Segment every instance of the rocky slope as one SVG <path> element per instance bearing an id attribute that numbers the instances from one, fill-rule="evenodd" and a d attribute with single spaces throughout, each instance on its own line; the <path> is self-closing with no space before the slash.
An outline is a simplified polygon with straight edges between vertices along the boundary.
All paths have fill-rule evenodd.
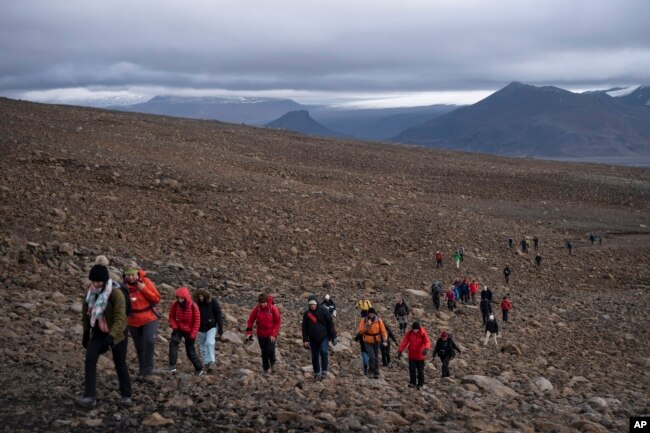
<path id="1" fill-rule="evenodd" d="M 0 100 L 0 212 L 1 224 L 0 275 L 2 361 L 0 419 L 4 431 L 87 431 L 90 426 L 105 431 L 288 431 L 593 432 L 627 431 L 628 416 L 650 413 L 648 327 L 650 171 L 640 169 L 537 161 L 308 137 L 293 133 L 217 123 Z M 115 272 L 130 258 L 141 262 L 165 298 L 158 308 L 166 315 L 176 286 L 207 286 L 218 296 L 227 315 L 225 340 L 218 343 L 218 367 L 214 373 L 196 379 L 182 352 L 176 376 L 159 373 L 152 383 L 134 383 L 134 407 L 118 408 L 115 375 L 109 356 L 100 360 L 97 409 L 88 412 L 76 408 L 71 399 L 82 391 L 83 365 L 79 311 L 88 270 L 99 253 L 107 255 Z M 440 380 L 440 361 L 426 364 L 426 388 L 417 392 L 407 388 L 407 367 L 400 362 L 376 381 L 361 376 L 357 346 L 351 341 L 357 322 L 354 301 L 368 295 L 394 330 L 398 328 L 389 311 L 399 295 L 403 295 L 432 337 L 447 328 L 464 351 L 452 364 L 452 378 Z M 449 284 L 457 277 L 471 275 L 492 288 L 497 299 L 509 291 L 514 305 L 511 323 L 502 327 L 499 348 L 483 346 L 480 313 L 471 305 L 436 314 L 426 293 L 433 278 Z M 331 294 L 339 309 L 337 327 L 342 341 L 331 354 L 333 378 L 320 384 L 311 381 L 309 352 L 300 346 L 300 318 L 310 293 Z M 256 346 L 241 342 L 248 312 L 262 289 L 274 294 L 285 319 L 279 341 L 280 372 L 263 377 Z M 535 270 L 533 256 L 508 249 L 506 239 L 539 236 L 543 266 Z M 466 258 L 461 269 L 434 269 L 435 250 L 442 249 L 448 258 L 459 244 L 464 245 Z M 162 319 L 155 367 L 165 369 L 170 328 Z M 586 240 L 587 233 L 603 230 L 605 244 L 592 246 Z M 503 285 L 500 271 L 507 262 L 514 269 L 509 288 Z M 576 244 L 572 257 L 561 247 L 568 237 Z M 135 354 L 130 344 L 129 359 L 134 374 Z"/>

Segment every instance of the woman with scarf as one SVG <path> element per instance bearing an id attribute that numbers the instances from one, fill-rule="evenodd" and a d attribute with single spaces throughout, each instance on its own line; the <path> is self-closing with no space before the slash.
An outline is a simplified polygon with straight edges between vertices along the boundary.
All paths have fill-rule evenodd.
<path id="1" fill-rule="evenodd" d="M 127 322 L 125 297 L 119 286 L 110 279 L 108 268 L 99 264 L 92 267 L 89 274 L 90 284 L 83 305 L 82 312 L 83 334 L 82 345 L 86 349 L 85 364 L 85 381 L 84 394 L 76 401 L 81 407 L 91 408 L 96 405 L 96 373 L 99 356 L 111 349 L 118 378 L 121 397 L 120 404 L 127 406 L 131 405 L 131 385 L 128 368 L 126 361 L 128 339 L 126 337 Z"/>

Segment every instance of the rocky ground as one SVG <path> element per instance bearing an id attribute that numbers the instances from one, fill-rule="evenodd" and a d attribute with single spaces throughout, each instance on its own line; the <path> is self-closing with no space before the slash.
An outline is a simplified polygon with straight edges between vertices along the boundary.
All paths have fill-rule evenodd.
<path id="1" fill-rule="evenodd" d="M 650 351 L 648 344 L 650 269 L 650 170 L 513 159 L 402 146 L 312 138 L 293 133 L 229 124 L 37 104 L 0 99 L 0 295 L 4 306 L 1 321 L 0 425 L 3 431 L 128 431 L 155 432 L 188 431 L 289 432 L 293 431 L 588 432 L 628 431 L 628 416 L 650 414 Z M 159 374 L 152 383 L 134 383 L 134 407 L 118 408 L 115 372 L 107 355 L 100 360 L 97 408 L 88 412 L 75 407 L 72 399 L 82 391 L 83 355 L 79 314 L 87 273 L 97 254 L 107 254 L 116 273 L 129 258 L 141 263 L 164 296 L 159 309 L 166 315 L 176 286 L 210 287 L 227 314 L 225 339 L 218 342 L 218 368 L 211 374 L 196 379 L 181 349 L 178 375 Z M 398 326 L 389 312 L 402 294 L 433 338 L 446 328 L 464 351 L 452 364 L 452 378 L 440 379 L 440 361 L 427 363 L 425 388 L 419 392 L 408 388 L 406 363 L 399 363 L 377 380 L 363 378 L 354 334 L 357 323 L 354 301 L 367 295 L 396 332 Z M 502 327 L 499 348 L 483 346 L 480 314 L 474 305 L 462 306 L 454 313 L 434 313 L 427 291 L 434 278 L 449 284 L 461 276 L 473 276 L 493 289 L 496 300 L 509 291 L 514 305 L 511 323 Z M 311 381 L 309 352 L 301 347 L 300 319 L 309 294 L 330 294 L 337 304 L 340 344 L 331 352 L 332 378 L 319 384 Z M 274 294 L 284 319 L 278 345 L 279 371 L 270 377 L 262 375 L 257 345 L 244 345 L 242 339 L 247 315 L 263 289 Z M 532 255 L 508 249 L 508 236 L 518 242 L 523 236 L 540 237 L 543 266 L 536 270 Z M 155 364 L 162 370 L 166 365 L 169 325 L 163 319 Z M 449 259 L 460 243 L 465 247 L 465 260 L 458 271 Z M 514 269 L 509 288 L 504 286 L 500 271 L 507 262 Z M 437 248 L 446 252 L 446 267 L 436 270 L 433 259 Z M 588 232 L 605 232 L 604 245 L 589 245 Z M 562 246 L 567 238 L 575 240 L 571 257 Z M 136 357 L 130 344 L 129 362 L 135 375 Z"/>

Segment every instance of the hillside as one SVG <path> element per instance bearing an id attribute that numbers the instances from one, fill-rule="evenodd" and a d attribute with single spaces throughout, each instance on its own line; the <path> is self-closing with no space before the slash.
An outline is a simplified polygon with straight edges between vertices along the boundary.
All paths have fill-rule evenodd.
<path id="1" fill-rule="evenodd" d="M 299 110 L 289 112 L 277 119 L 265 125 L 267 127 L 277 129 L 284 129 L 309 135 L 327 137 L 342 137 L 343 135 L 328 128 L 319 123 L 312 118 L 307 110 Z"/>
<path id="2" fill-rule="evenodd" d="M 650 285 L 650 170 L 509 158 L 406 146 L 336 140 L 216 122 L 27 103 L 0 98 L 0 220 L 0 281 L 3 367 L 0 421 L 7 431 L 103 431 L 288 432 L 292 431 L 459 432 L 628 432 L 628 416 L 650 413 L 649 289 Z M 160 372 L 151 383 L 134 382 L 134 407 L 119 409 L 114 368 L 109 356 L 100 357 L 97 408 L 89 412 L 76 408 L 71 400 L 82 392 L 84 360 L 79 317 L 89 269 L 98 254 L 106 254 L 117 271 L 131 258 L 143 264 L 163 296 L 155 362 Z M 427 361 L 424 390 L 407 389 L 408 369 L 392 349 L 395 366 L 376 380 L 361 376 L 358 345 L 352 340 L 358 323 L 355 300 L 368 296 L 395 333 L 398 328 L 391 311 L 397 298 L 403 295 L 434 341 L 442 330 L 450 330 L 463 352 L 451 363 L 451 378 L 440 379 L 440 360 Z M 217 342 L 218 366 L 214 373 L 196 378 L 181 348 L 177 375 L 165 374 L 170 329 L 166 318 L 176 287 L 210 287 L 225 311 L 228 340 Z M 491 287 L 497 300 L 509 291 L 514 305 L 509 325 L 500 324 L 499 348 L 483 346 L 481 316 L 475 305 L 462 305 L 454 312 L 435 312 L 427 294 L 431 280 L 442 280 L 446 287 L 464 275 Z M 312 382 L 309 351 L 302 348 L 300 321 L 310 293 L 330 294 L 338 306 L 337 328 L 340 342 L 330 354 L 331 378 L 324 382 Z M 273 293 L 284 318 L 278 341 L 279 372 L 262 376 L 257 346 L 241 343 L 248 315 L 262 289 Z M 532 255 L 508 249 L 507 238 L 540 237 L 543 265 L 536 270 Z M 465 261 L 457 271 L 449 259 L 459 243 L 465 246 Z M 602 231 L 606 237 L 602 246 L 589 244 L 587 234 Z M 504 286 L 501 271 L 506 263 L 514 270 L 509 287 Z M 445 251 L 446 266 L 435 270 L 435 250 Z M 137 360 L 129 342 L 129 364 L 134 378 Z M 569 256 L 563 246 L 566 238 L 574 239 L 574 254 Z"/>
<path id="3" fill-rule="evenodd" d="M 624 103 L 603 93 L 597 92 L 578 94 L 554 87 L 536 87 L 518 83 L 513 83 L 475 104 L 464 107 L 407 130 L 395 137 L 394 141 L 459 150 L 516 156 L 549 157 L 608 157 L 650 156 L 650 111 L 648 107 Z"/>

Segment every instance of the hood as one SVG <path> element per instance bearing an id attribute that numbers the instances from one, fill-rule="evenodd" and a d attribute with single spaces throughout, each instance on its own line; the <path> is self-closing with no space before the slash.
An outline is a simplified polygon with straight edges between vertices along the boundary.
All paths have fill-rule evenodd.
<path id="1" fill-rule="evenodd" d="M 186 287 L 181 287 L 176 290 L 175 295 L 177 297 L 181 297 L 185 299 L 186 303 L 186 305 L 191 305 L 192 303 L 192 299 L 190 295 L 189 289 Z"/>
<path id="2" fill-rule="evenodd" d="M 198 288 L 200 289 L 195 290 L 193 296 L 194 300 L 198 303 L 199 302 L 198 298 L 201 294 L 204 296 L 205 302 L 210 302 L 212 297 L 208 289 Z"/>

